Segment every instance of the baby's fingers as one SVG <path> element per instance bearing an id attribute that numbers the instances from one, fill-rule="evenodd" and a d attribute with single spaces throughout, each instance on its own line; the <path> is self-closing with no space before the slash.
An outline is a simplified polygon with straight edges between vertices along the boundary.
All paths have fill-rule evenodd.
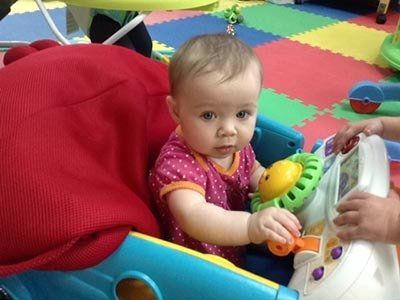
<path id="1" fill-rule="evenodd" d="M 297 237 L 301 235 L 300 234 L 299 228 L 301 228 L 301 226 L 296 217 L 295 221 L 291 216 L 292 215 L 283 214 L 281 215 L 276 216 L 275 221 L 277 221 L 280 226 L 287 232 L 288 231 L 293 235 Z"/>
<path id="2" fill-rule="evenodd" d="M 284 214 L 295 224 L 297 229 L 301 229 L 302 228 L 302 224 L 301 226 L 300 222 L 297 217 L 293 214 L 286 210 L 284 210 Z"/>
<path id="3" fill-rule="evenodd" d="M 282 226 L 278 223 L 277 224 L 278 226 L 272 230 L 271 228 L 266 228 L 268 239 L 269 240 L 280 243 L 284 244 L 293 242 L 292 241 L 292 237 L 290 233 Z"/>

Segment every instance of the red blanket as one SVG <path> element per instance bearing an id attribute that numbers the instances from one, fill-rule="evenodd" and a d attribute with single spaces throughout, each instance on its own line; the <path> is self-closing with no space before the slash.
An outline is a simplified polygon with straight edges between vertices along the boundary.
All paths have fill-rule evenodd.
<path id="1" fill-rule="evenodd" d="M 168 92 L 167 70 L 166 66 L 120 47 L 96 45 L 76 45 L 50 48 L 27 56 L 12 63 L 0 70 L 0 276 L 18 273 L 29 269 L 66 270 L 86 268 L 102 261 L 118 247 L 131 229 L 157 236 L 159 232 L 157 221 L 152 212 L 147 180 L 148 171 L 160 148 L 174 127 L 166 108 L 165 97 Z"/>

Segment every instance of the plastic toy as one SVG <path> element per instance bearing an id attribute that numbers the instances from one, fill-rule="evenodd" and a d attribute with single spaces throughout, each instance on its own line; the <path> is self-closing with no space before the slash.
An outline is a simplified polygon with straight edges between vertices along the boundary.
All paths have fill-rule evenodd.
<path id="1" fill-rule="evenodd" d="M 332 221 L 337 213 L 335 207 L 338 202 L 344 201 L 355 191 L 365 191 L 381 196 L 386 196 L 389 189 L 389 168 L 384 141 L 379 137 L 375 135 L 367 137 L 362 134 L 350 140 L 339 155 L 334 155 L 332 147 L 333 137 L 327 139 L 322 147 L 315 152 L 324 159 L 324 175 L 312 201 L 297 214 L 303 225 L 305 235 L 320 237 L 320 248 L 318 253 L 304 251 L 296 254 L 294 261 L 295 272 L 288 286 L 300 291 L 300 298 L 313 299 L 395 299 L 400 293 L 400 280 L 398 263 L 395 246 L 391 245 L 361 241 L 344 242 L 337 239 L 335 235 L 335 227 Z"/>
<path id="2" fill-rule="evenodd" d="M 363 114 L 369 114 L 375 112 L 383 102 L 390 101 L 400 101 L 400 83 L 377 83 L 370 81 L 362 81 L 355 84 L 351 89 L 348 96 L 350 103 L 350 105 L 355 112 Z"/>
<path id="3" fill-rule="evenodd" d="M 224 10 L 224 17 L 226 21 L 227 19 L 228 24 L 226 27 L 226 33 L 230 35 L 235 36 L 236 34 L 236 30 L 234 26 L 234 24 L 241 23 L 245 20 L 244 19 L 243 15 L 242 15 L 238 4 L 234 4 L 233 6 Z"/>
<path id="4" fill-rule="evenodd" d="M 45 272 L 31 271 L 18 275 L 4 278 L 0 278 L 0 286 L 3 290 L 0 299 L 7 293 L 13 299 L 57 299 L 61 300 L 74 299 L 91 299 L 95 300 L 124 299 L 158 299 L 162 300 L 189 299 L 199 300 L 208 299 L 229 299 L 242 300 L 251 295 L 251 299 L 266 300 L 294 300 L 299 298 L 297 292 L 268 280 L 238 268 L 220 257 L 202 254 L 183 247 L 138 233 L 131 233 L 113 255 L 102 263 L 92 268 L 80 271 L 70 272 Z M 140 289 L 133 283 L 142 283 L 147 289 Z M 123 290 L 123 283 L 129 284 L 127 292 Z M 130 295 L 124 297 L 122 293 Z"/>
<path id="5" fill-rule="evenodd" d="M 295 271 L 288 286 L 300 292 L 300 299 L 342 299 L 346 300 L 361 299 L 393 299 L 400 294 L 400 279 L 398 263 L 395 246 L 358 240 L 350 242 L 345 242 L 338 239 L 335 234 L 336 228 L 332 221 L 337 214 L 335 207 L 340 201 L 344 201 L 355 191 L 366 191 L 383 197 L 387 195 L 389 188 L 389 168 L 384 141 L 379 137 L 374 135 L 367 137 L 361 133 L 349 141 L 338 156 L 333 153 L 333 137 L 327 139 L 315 153 L 324 161 L 323 169 L 324 173 L 320 184 L 303 206 L 295 212 L 303 226 L 302 237 L 293 239 L 293 243 L 289 245 L 269 242 L 268 247 L 275 255 L 284 256 L 291 252 L 295 253 L 294 262 Z"/>
<path id="6" fill-rule="evenodd" d="M 387 19 L 387 18 L 386 14 L 389 7 L 390 1 L 391 0 L 380 0 L 378 6 L 377 10 L 376 23 L 381 24 L 382 24 L 386 23 Z"/>
<path id="7" fill-rule="evenodd" d="M 400 70 L 400 17 L 396 28 L 393 34 L 388 35 L 384 40 L 384 41 L 381 46 L 380 51 L 381 56 L 394 68 L 398 70 Z"/>
<path id="8" fill-rule="evenodd" d="M 241 13 L 240 8 L 238 4 L 234 4 L 233 6 L 224 10 L 224 17 L 227 21 L 227 22 L 231 24 L 242 23 L 244 20 L 244 18 L 242 14 Z"/>
<path id="9" fill-rule="evenodd" d="M 271 241 L 267 243 L 269 250 L 274 254 L 278 256 L 285 256 L 292 252 L 296 254 L 300 252 L 304 253 L 305 252 L 311 252 L 317 254 L 319 250 L 320 246 L 320 241 L 318 238 L 311 236 L 304 236 L 302 237 L 293 237 L 292 243 L 288 244 L 283 244 Z"/>
<path id="10" fill-rule="evenodd" d="M 293 155 L 284 160 L 276 162 L 265 171 L 259 182 L 258 192 L 254 195 L 251 206 L 253 212 L 258 211 L 271 206 L 285 208 L 294 213 L 303 206 L 305 201 L 317 187 L 322 175 L 323 163 L 321 158 L 315 154 L 307 153 L 302 153 Z"/>
<path id="11" fill-rule="evenodd" d="M 226 28 L 226 33 L 228 33 L 230 35 L 235 36 L 236 34 L 236 30 L 233 24 L 228 24 Z"/>

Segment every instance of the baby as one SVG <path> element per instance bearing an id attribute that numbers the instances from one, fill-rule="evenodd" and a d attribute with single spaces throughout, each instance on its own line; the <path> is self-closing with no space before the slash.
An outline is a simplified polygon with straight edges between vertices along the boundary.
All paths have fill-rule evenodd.
<path id="1" fill-rule="evenodd" d="M 256 160 L 250 143 L 255 127 L 259 97 L 263 80 L 263 72 L 262 65 L 252 49 L 236 38 L 226 34 L 210 34 L 195 37 L 185 43 L 173 56 L 169 68 L 171 94 L 166 99 L 171 114 L 178 126 L 162 149 L 153 169 L 150 174 L 150 183 L 168 238 L 175 243 L 206 253 L 219 255 L 238 265 L 243 263 L 243 246 L 250 243 L 258 244 L 270 240 L 286 243 L 291 241 L 291 235 L 299 236 L 300 223 L 295 216 L 285 209 L 269 208 L 253 214 L 245 212 L 245 204 L 248 199 L 248 193 L 255 191 L 264 169 Z"/>

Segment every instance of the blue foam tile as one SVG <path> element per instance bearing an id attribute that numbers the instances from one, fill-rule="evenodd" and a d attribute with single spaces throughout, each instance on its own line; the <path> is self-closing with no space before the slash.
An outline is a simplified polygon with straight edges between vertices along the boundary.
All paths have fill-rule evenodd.
<path id="1" fill-rule="evenodd" d="M 210 15 L 204 15 L 180 20 L 175 20 L 159 24 L 148 26 L 148 31 L 153 39 L 176 49 L 189 39 L 194 36 L 207 33 L 212 33 L 225 32 L 227 24 L 226 20 Z M 263 44 L 281 39 L 281 37 L 255 29 L 249 28 L 240 24 L 235 26 L 236 32 L 236 37 L 240 39 L 252 47 L 255 47 Z"/>
<path id="2" fill-rule="evenodd" d="M 0 23 L 0 40 L 5 40 L 34 41 L 40 39 L 56 39 L 55 35 L 52 32 L 40 11 L 37 11 L 29 13 L 15 14 L 6 16 Z M 60 32 L 64 35 L 66 35 L 66 8 L 50 9 L 49 12 Z M 81 36 L 84 35 L 81 31 L 68 36 L 69 37 Z"/>
<path id="3" fill-rule="evenodd" d="M 307 1 L 302 4 L 285 4 L 284 6 L 288 7 L 302 11 L 339 20 L 347 20 L 358 17 L 361 15 L 372 13 L 375 10 L 369 6 L 365 4 L 352 4 L 347 1 L 344 4 L 343 1 L 337 0 L 316 0 L 312 1 Z"/>

